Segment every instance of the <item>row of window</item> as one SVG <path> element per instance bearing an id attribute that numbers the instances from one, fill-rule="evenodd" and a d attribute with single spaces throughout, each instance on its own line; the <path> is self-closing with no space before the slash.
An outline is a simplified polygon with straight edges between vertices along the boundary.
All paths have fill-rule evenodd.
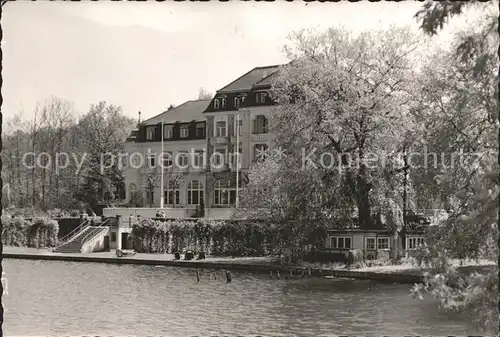
<path id="1" fill-rule="evenodd" d="M 268 120 L 266 116 L 262 115 L 258 115 L 253 121 L 252 134 L 263 134 L 268 133 Z M 227 125 L 226 121 L 217 121 L 215 125 L 215 137 L 227 137 Z M 239 134 L 241 137 L 242 131 L 243 120 L 239 120 L 238 126 L 235 126 L 235 134 Z"/>
<path id="2" fill-rule="evenodd" d="M 370 250 L 376 250 L 374 249 L 381 250 L 385 250 L 389 249 L 390 245 L 389 244 L 389 238 L 387 237 L 378 237 L 376 238 L 370 237 L 366 238 L 365 239 L 365 249 Z"/>
<path id="3" fill-rule="evenodd" d="M 407 241 L 406 249 L 411 250 L 417 249 L 420 245 L 421 246 L 425 245 L 425 241 L 424 237 L 409 237 L 408 236 Z"/>
<path id="4" fill-rule="evenodd" d="M 252 134 L 259 134 L 268 133 L 268 119 L 262 115 L 258 115 L 253 121 L 253 127 Z M 227 129 L 227 125 L 226 121 L 217 121 L 215 127 L 215 137 L 228 137 Z M 190 137 L 190 128 L 189 124 L 184 124 L 179 126 L 179 135 L 181 139 Z M 197 123 L 195 129 L 195 138 L 205 138 L 205 123 Z M 163 128 L 163 138 L 166 140 L 173 138 L 173 125 L 165 125 Z M 146 131 L 146 140 L 154 140 L 155 138 L 156 126 L 149 126 Z M 242 134 L 242 120 L 239 120 L 238 124 L 235 128 L 235 133 Z"/>
<path id="5" fill-rule="evenodd" d="M 195 132 L 194 136 L 197 138 L 205 138 L 205 123 L 197 123 L 195 126 Z M 179 134 L 180 138 L 190 138 L 190 124 L 183 124 L 179 126 Z M 173 139 L 173 125 L 163 125 L 163 139 Z M 156 126 L 151 126 L 146 128 L 146 140 L 154 140 L 156 130 Z"/>
<path id="6" fill-rule="evenodd" d="M 159 157 L 162 159 L 164 168 L 170 168 L 174 165 L 174 161 L 177 166 L 181 167 L 185 167 L 189 166 L 189 153 L 186 151 L 181 151 L 178 153 L 176 158 L 174 158 L 173 153 L 169 151 L 165 151 L 163 156 Z M 204 166 L 204 150 L 194 151 L 192 156 L 193 160 L 192 167 L 200 167 Z M 156 166 L 156 154 L 150 152 L 147 156 L 147 162 L 148 166 L 152 168 Z"/>
<path id="7" fill-rule="evenodd" d="M 385 250 L 389 249 L 389 237 L 366 237 L 365 240 L 365 249 L 370 250 Z M 336 249 L 349 249 L 353 248 L 352 245 L 352 241 L 351 237 L 347 236 L 336 236 L 330 238 L 330 247 Z"/>
<path id="8" fill-rule="evenodd" d="M 214 109 L 220 109 L 218 108 L 224 109 L 228 107 L 227 104 L 227 99 L 225 98 L 215 98 L 214 101 Z M 264 104 L 268 95 L 266 92 L 257 92 L 255 98 L 255 102 L 258 104 Z M 233 98 L 233 108 L 238 109 L 243 102 L 244 104 L 245 98 L 246 100 L 246 95 L 241 95 Z"/>
<path id="9" fill-rule="evenodd" d="M 197 180 L 193 180 L 188 183 L 187 188 L 187 206 L 196 206 L 204 204 L 204 194 L 203 183 Z M 178 205 L 180 200 L 179 199 L 179 190 L 174 188 L 170 183 L 168 189 L 164 191 L 164 202 L 168 205 Z M 146 193 L 146 199 L 148 204 L 154 204 L 154 191 L 148 190 Z M 137 191 L 131 189 L 131 198 L 133 198 Z"/>
<path id="10" fill-rule="evenodd" d="M 389 237 L 365 237 L 365 250 L 388 250 L 390 247 L 389 241 Z M 352 249 L 352 244 L 351 237 L 347 236 L 338 236 L 334 237 L 331 237 L 331 248 L 340 249 Z M 417 249 L 420 246 L 424 245 L 425 241 L 424 237 L 408 237 L 406 249 L 411 250 Z"/>
<path id="11" fill-rule="evenodd" d="M 216 182 L 214 186 L 214 204 L 217 206 L 234 206 L 236 202 L 236 187 L 234 182 L 228 179 L 221 179 Z M 198 205 L 202 203 L 203 197 L 203 186 L 201 182 L 197 181 L 192 181 L 187 185 L 187 205 Z M 170 182 L 164 192 L 164 204 L 174 206 L 180 204 L 180 192 L 178 183 Z M 192 182 L 196 182 L 194 186 Z"/>
<path id="12" fill-rule="evenodd" d="M 217 206 L 234 206 L 236 199 L 236 187 L 234 182 L 228 179 L 217 180 L 214 186 L 214 204 Z M 204 203 L 204 187 L 202 181 L 194 180 L 188 183 L 186 188 L 187 196 L 187 205 L 192 206 L 200 205 Z M 178 183 L 170 181 L 164 191 L 164 205 L 175 206 L 180 204 L 180 192 Z M 154 191 L 147 191 L 146 196 L 149 204 L 154 204 Z M 133 198 L 137 191 L 135 184 L 131 184 L 130 191 L 131 198 Z"/>
<path id="13" fill-rule="evenodd" d="M 236 164 L 237 157 L 241 165 L 241 158 L 242 150 L 241 143 L 237 153 L 235 152 L 230 154 L 227 149 L 227 146 L 218 146 L 214 147 L 214 153 L 210 163 L 215 165 L 219 165 L 227 163 Z M 163 168 L 170 168 L 174 165 L 181 167 L 186 167 L 190 165 L 189 160 L 190 154 L 186 151 L 180 151 L 175 158 L 171 151 L 165 151 L 163 156 L 159 157 L 163 162 Z M 253 150 L 253 161 L 262 161 L 268 157 L 268 144 L 255 144 Z M 192 155 L 192 166 L 198 168 L 205 165 L 205 152 L 202 150 L 196 150 Z M 157 157 L 155 153 L 149 153 L 147 156 L 147 165 L 153 169 L 156 165 Z M 135 163 L 133 164 L 137 165 L 139 164 Z"/>

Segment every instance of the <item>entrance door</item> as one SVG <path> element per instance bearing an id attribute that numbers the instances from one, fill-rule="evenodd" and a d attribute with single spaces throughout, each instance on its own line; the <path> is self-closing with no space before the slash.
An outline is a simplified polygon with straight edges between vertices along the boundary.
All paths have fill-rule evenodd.
<path id="1" fill-rule="evenodd" d="M 103 241 L 104 249 L 105 251 L 109 251 L 110 249 L 110 239 L 109 235 L 106 235 L 104 238 L 104 243 Z"/>
<path id="2" fill-rule="evenodd" d="M 129 249 L 128 236 L 129 233 L 122 233 L 121 236 L 121 244 L 123 249 Z"/>

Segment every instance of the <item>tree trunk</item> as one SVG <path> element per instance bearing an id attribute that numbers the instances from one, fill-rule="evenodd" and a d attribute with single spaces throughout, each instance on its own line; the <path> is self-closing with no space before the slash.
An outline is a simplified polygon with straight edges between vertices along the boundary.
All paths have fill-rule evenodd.
<path id="1" fill-rule="evenodd" d="M 44 167 L 42 169 L 42 175 L 41 179 L 42 185 L 42 196 L 41 205 L 43 210 L 47 209 L 46 208 L 46 171 L 45 167 L 46 163 L 46 161 L 45 159 L 43 163 Z"/>
<path id="2" fill-rule="evenodd" d="M 366 175 L 366 169 L 365 165 L 361 164 L 357 180 L 357 191 L 358 209 L 359 225 L 361 229 L 371 229 L 373 226 L 370 216 L 371 214 L 369 198 L 370 186 L 367 182 Z"/>
<path id="3" fill-rule="evenodd" d="M 17 175 L 17 179 L 18 185 L 20 189 L 19 191 L 20 201 L 20 205 L 21 207 L 25 207 L 24 191 L 23 190 L 21 176 L 20 158 L 19 141 L 19 136 L 16 136 L 16 159 Z"/>
<path id="4" fill-rule="evenodd" d="M 497 229 L 500 229 L 500 193 L 498 196 L 498 208 L 497 225 Z M 499 127 L 497 139 L 498 137 L 498 153 L 497 164 L 500 165 L 500 129 Z M 498 235 L 497 244 L 499 248 L 500 246 L 500 235 Z M 499 35 L 500 33 L 500 24 L 497 24 L 497 28 Z M 498 262 L 497 266 L 500 265 L 500 255 L 499 253 L 497 264 Z M 499 123 L 500 121 L 500 110 L 497 116 L 498 118 Z M 498 88 L 500 92 L 500 83 L 499 81 Z M 499 301 L 498 308 L 500 311 L 500 303 Z M 498 174 L 500 180 L 500 171 Z M 500 328 L 500 322 L 499 324 L 499 330 Z"/>

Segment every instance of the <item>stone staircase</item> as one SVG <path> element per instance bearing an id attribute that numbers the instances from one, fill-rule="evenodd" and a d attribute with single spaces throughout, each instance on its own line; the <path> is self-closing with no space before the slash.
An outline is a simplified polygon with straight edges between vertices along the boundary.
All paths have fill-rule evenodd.
<path id="1" fill-rule="evenodd" d="M 63 253 L 80 253 L 82 250 L 84 244 L 99 234 L 107 229 L 106 227 L 92 226 L 87 226 L 80 231 L 67 242 L 55 248 L 52 252 Z"/>

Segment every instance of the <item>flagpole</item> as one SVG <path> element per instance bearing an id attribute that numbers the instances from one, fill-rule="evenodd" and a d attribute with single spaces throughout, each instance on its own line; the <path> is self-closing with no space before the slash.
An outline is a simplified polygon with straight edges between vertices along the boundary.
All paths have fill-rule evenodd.
<path id="1" fill-rule="evenodd" d="M 161 189 L 160 193 L 161 197 L 160 204 L 160 208 L 163 209 L 164 207 L 164 166 L 163 168 L 164 162 L 164 125 L 163 116 L 161 121 L 162 125 L 161 130 L 161 155 L 162 161 L 160 165 L 161 169 Z"/>
<path id="2" fill-rule="evenodd" d="M 239 124 L 239 113 L 240 111 L 238 109 L 237 114 L 236 133 L 236 145 L 237 149 L 236 164 L 236 202 L 236 209 L 238 209 L 239 205 L 239 156 L 240 156 L 239 149 L 239 135 L 240 131 Z"/>

